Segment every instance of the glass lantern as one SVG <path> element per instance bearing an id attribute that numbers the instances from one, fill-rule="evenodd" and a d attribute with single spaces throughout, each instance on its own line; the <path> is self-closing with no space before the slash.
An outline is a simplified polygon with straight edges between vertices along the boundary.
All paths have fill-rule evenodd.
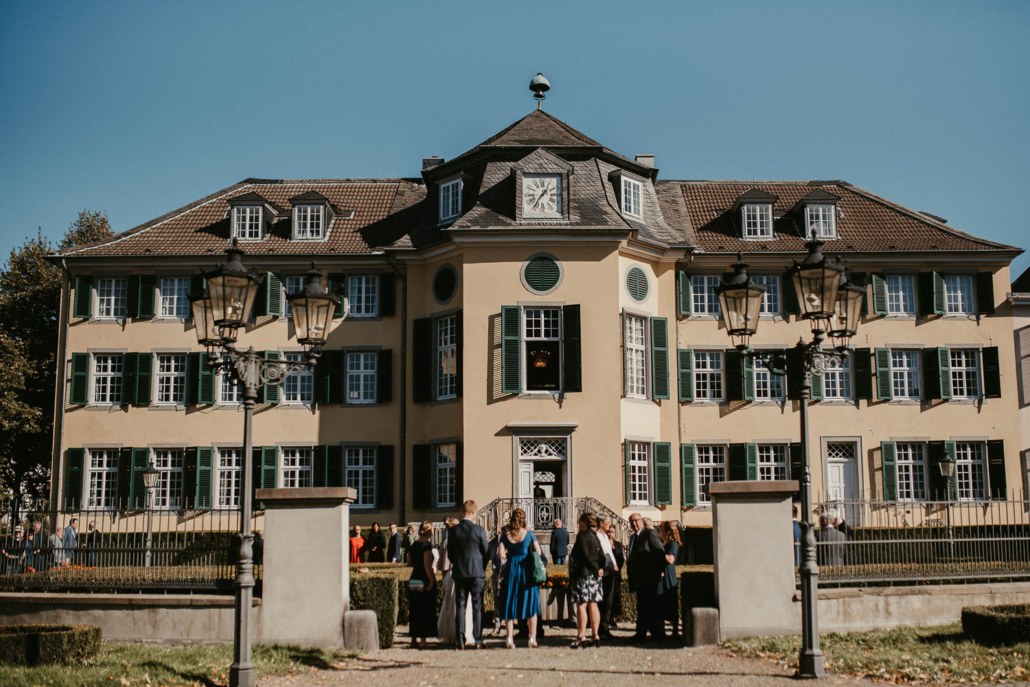
<path id="1" fill-rule="evenodd" d="M 308 348 L 317 349 L 326 343 L 334 311 L 340 303 L 340 297 L 327 293 L 321 285 L 321 273 L 312 262 L 311 269 L 306 273 L 307 282 L 303 290 L 287 296 L 299 342 Z"/>
<path id="2" fill-rule="evenodd" d="M 221 344 L 220 328 L 215 325 L 209 292 L 203 292 L 190 294 L 189 298 L 196 332 L 199 344 L 209 349 Z"/>
<path id="3" fill-rule="evenodd" d="M 747 271 L 748 265 L 742 261 L 742 256 L 738 254 L 733 273 L 724 278 L 714 291 L 718 297 L 724 322 L 730 336 L 737 341 L 737 348 L 743 350 L 747 348 L 751 336 L 756 333 L 763 299 L 767 287 L 754 283 Z"/>
<path id="4" fill-rule="evenodd" d="M 847 267 L 841 276 L 833 319 L 831 321 L 829 335 L 837 342 L 838 348 L 843 348 L 851 338 L 857 333 L 863 300 L 866 294 L 865 288 L 851 283 L 850 278 L 852 270 Z"/>
<path id="5" fill-rule="evenodd" d="M 243 250 L 239 249 L 234 239 L 233 246 L 225 251 L 229 258 L 227 263 L 218 265 L 214 271 L 205 274 L 212 311 L 214 324 L 221 329 L 222 338 L 232 341 L 238 328 L 244 326 L 251 310 L 263 277 L 245 268 L 242 263 Z"/>
<path id="6" fill-rule="evenodd" d="M 809 253 L 801 263 L 795 262 L 790 270 L 800 309 L 802 318 L 810 321 L 813 330 L 822 329 L 825 322 L 834 316 L 841 276 L 845 267 L 840 261 L 832 262 L 826 259 L 822 252 L 823 241 L 816 239 L 813 233 L 813 239 L 805 243 Z"/>

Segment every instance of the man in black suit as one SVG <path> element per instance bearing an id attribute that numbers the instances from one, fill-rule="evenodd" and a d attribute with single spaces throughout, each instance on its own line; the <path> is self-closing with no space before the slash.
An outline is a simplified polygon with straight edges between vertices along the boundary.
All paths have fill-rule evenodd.
<path id="1" fill-rule="evenodd" d="M 657 600 L 658 585 L 666 563 L 663 545 L 660 538 L 649 522 L 638 513 L 630 515 L 630 523 L 634 533 L 631 537 L 627 565 L 628 578 L 630 587 L 637 595 L 637 611 L 636 630 L 633 640 L 641 642 L 646 641 L 648 632 L 655 639 L 660 640 L 664 639 L 664 627 L 658 611 Z"/>
<path id="2" fill-rule="evenodd" d="M 387 549 L 387 562 L 392 563 L 404 563 L 404 541 L 403 536 L 398 530 L 396 523 L 391 523 L 389 527 L 390 534 Z"/>
<path id="3" fill-rule="evenodd" d="M 549 546 L 552 560 L 556 565 L 566 565 L 569 547 L 569 535 L 567 530 L 560 519 L 555 518 Z"/>
<path id="4" fill-rule="evenodd" d="M 464 518 L 449 530 L 447 540 L 447 553 L 452 566 L 452 577 L 456 598 L 455 607 L 457 648 L 464 649 L 466 605 L 470 595 L 473 608 L 473 635 L 476 648 L 482 648 L 482 616 L 486 561 L 488 553 L 488 545 L 485 530 L 473 521 L 478 508 L 474 501 L 468 500 L 463 504 Z"/>

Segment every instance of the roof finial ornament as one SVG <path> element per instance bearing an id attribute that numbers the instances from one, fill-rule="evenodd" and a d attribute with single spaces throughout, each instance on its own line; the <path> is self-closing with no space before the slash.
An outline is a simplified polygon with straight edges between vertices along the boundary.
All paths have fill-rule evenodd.
<path id="1" fill-rule="evenodd" d="M 549 81 L 539 72 L 530 82 L 529 89 L 534 92 L 533 97 L 537 100 L 538 110 L 541 110 L 542 101 L 547 97 L 543 94 L 550 89 Z"/>

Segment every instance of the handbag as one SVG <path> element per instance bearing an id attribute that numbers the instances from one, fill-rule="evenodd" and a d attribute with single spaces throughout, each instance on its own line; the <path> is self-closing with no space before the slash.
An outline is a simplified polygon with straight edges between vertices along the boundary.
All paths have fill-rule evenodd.
<path id="1" fill-rule="evenodd" d="M 407 587 L 409 591 L 419 593 L 423 592 L 425 588 L 425 584 L 423 580 L 419 579 L 409 579 L 407 583 Z"/>
<path id="2" fill-rule="evenodd" d="M 539 554 L 534 550 L 532 553 L 532 559 L 533 571 L 532 569 L 533 582 L 537 585 L 541 585 L 547 582 L 547 573 L 546 568 Z"/>

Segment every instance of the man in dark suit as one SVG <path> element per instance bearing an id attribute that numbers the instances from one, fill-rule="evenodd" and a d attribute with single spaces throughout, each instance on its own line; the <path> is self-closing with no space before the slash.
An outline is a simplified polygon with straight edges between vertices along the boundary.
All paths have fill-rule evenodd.
<path id="1" fill-rule="evenodd" d="M 656 640 L 664 639 L 664 627 L 658 611 L 657 600 L 658 585 L 666 563 L 663 544 L 656 531 L 638 512 L 630 515 L 630 523 L 634 533 L 631 537 L 627 565 L 628 578 L 630 587 L 637 595 L 637 610 L 636 631 L 632 640 L 641 642 L 646 641 L 648 632 Z"/>
<path id="2" fill-rule="evenodd" d="M 485 530 L 473 521 L 478 508 L 474 501 L 468 500 L 463 504 L 464 518 L 449 530 L 447 540 L 447 553 L 452 566 L 452 577 L 456 598 L 455 608 L 457 648 L 464 649 L 466 605 L 470 595 L 473 608 L 473 635 L 476 648 L 482 648 L 482 616 L 486 561 L 488 554 L 488 545 Z"/>
<path id="3" fill-rule="evenodd" d="M 387 562 L 392 563 L 404 563 L 404 541 L 403 536 L 398 530 L 396 523 L 391 523 L 389 527 L 390 534 L 387 546 Z"/>
<path id="4" fill-rule="evenodd" d="M 552 560 L 555 565 L 566 565 L 569 547 L 569 535 L 567 530 L 560 519 L 555 518 L 549 546 Z"/>

